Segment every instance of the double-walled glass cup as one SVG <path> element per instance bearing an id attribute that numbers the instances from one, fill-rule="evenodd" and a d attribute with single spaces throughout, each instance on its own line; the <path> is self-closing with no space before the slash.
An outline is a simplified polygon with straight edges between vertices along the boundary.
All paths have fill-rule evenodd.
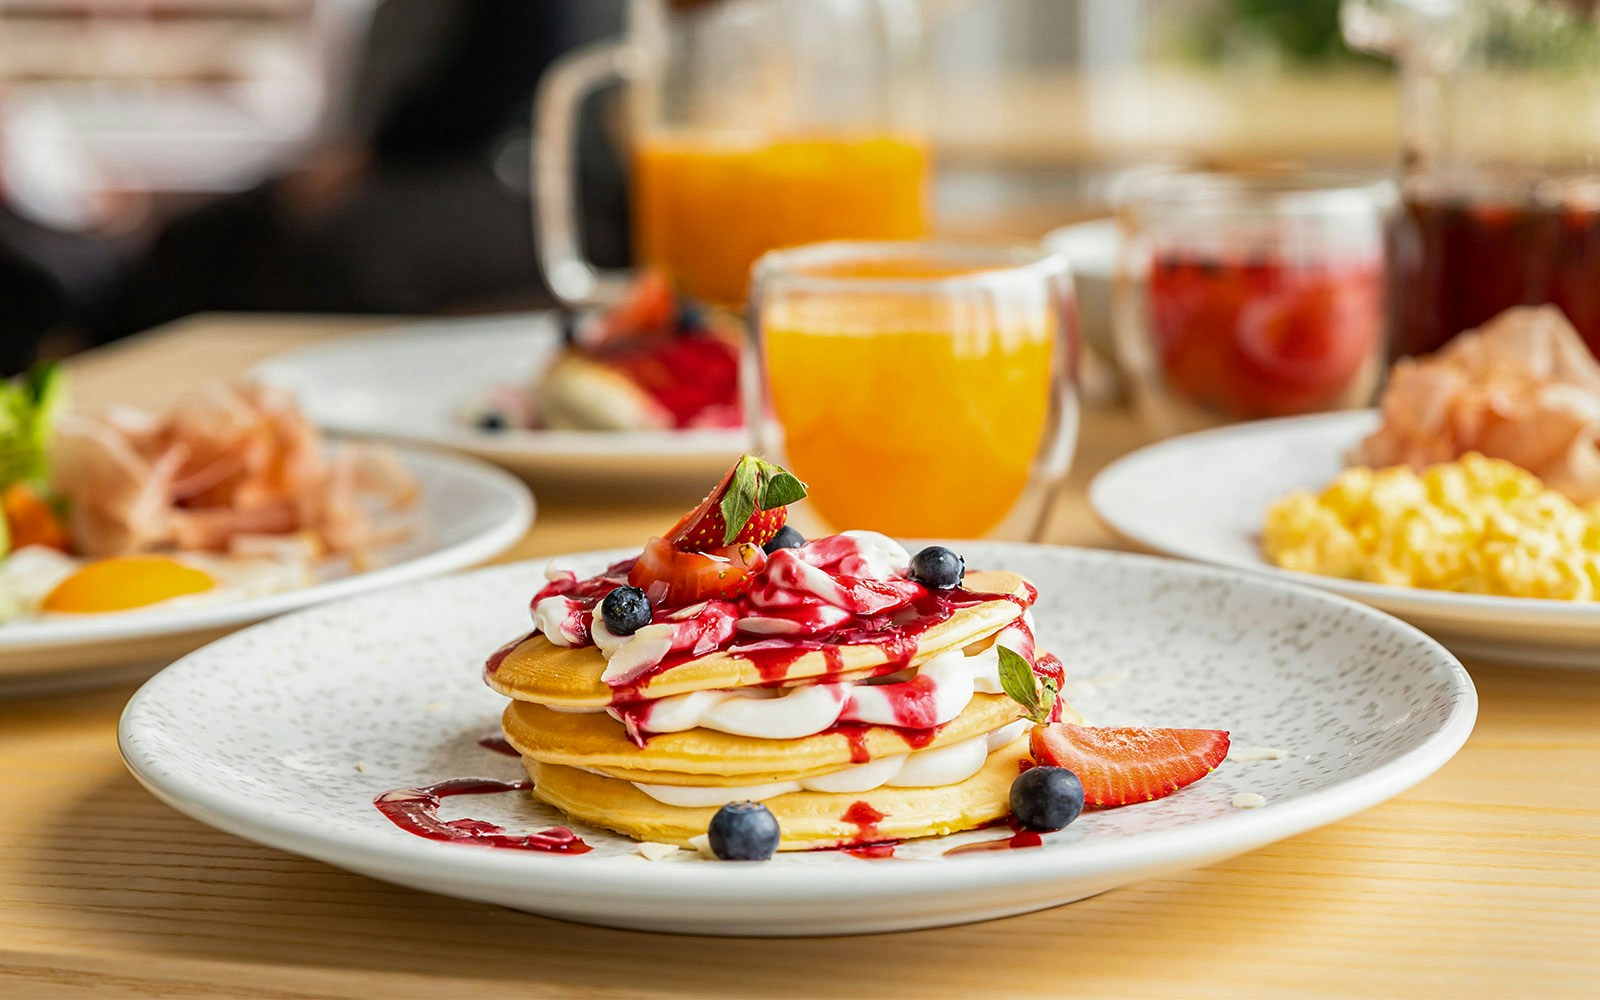
<path id="1" fill-rule="evenodd" d="M 922 36 L 918 7 L 912 0 L 630 0 L 624 37 L 576 51 L 560 59 L 540 84 L 536 115 L 536 226 L 544 278 L 558 298 L 573 304 L 602 302 L 617 296 L 627 276 L 600 271 L 587 259 L 580 244 L 575 132 L 578 108 L 597 87 L 625 82 L 627 130 L 632 142 L 633 243 L 640 264 L 665 272 L 681 292 L 719 306 L 738 307 L 745 301 L 751 265 L 761 253 L 781 247 L 836 238 L 893 239 L 920 237 L 927 232 L 932 161 L 918 119 L 914 74 Z"/>
<path id="2" fill-rule="evenodd" d="M 1288 416 L 1367 405 L 1382 369 L 1385 339 L 1385 232 L 1394 197 L 1389 183 L 1351 175 L 1269 171 L 1252 173 L 1152 172 L 1130 178 L 1117 196 L 1121 246 L 1114 291 L 1113 335 L 1119 364 L 1133 387 L 1137 404 L 1153 431 L 1171 433 L 1237 420 Z"/>
<path id="3" fill-rule="evenodd" d="M 768 253 L 755 266 L 750 313 L 758 330 L 749 387 L 749 415 L 763 452 L 784 463 L 811 488 L 804 515 L 814 530 L 870 529 L 901 537 L 1039 537 L 1050 500 L 1068 468 L 1076 442 L 1079 407 L 1073 377 L 1078 324 L 1067 261 L 1034 246 L 914 242 L 831 242 Z"/>

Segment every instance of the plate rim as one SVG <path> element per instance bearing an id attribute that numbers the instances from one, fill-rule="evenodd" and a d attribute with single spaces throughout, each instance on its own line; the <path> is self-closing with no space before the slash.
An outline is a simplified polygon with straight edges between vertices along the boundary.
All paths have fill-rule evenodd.
<path id="1" fill-rule="evenodd" d="M 448 422 L 444 433 L 425 435 L 385 430 L 380 424 L 324 417 L 311 406 L 307 411 L 320 426 L 346 434 L 453 450 L 502 460 L 555 459 L 615 459 L 646 453 L 671 457 L 708 457 L 734 454 L 746 448 L 750 439 L 747 429 L 718 429 L 606 431 L 512 429 L 490 432 Z M 293 371 L 322 361 L 325 356 L 339 357 L 354 351 L 369 357 L 375 347 L 400 341 L 429 342 L 456 335 L 455 330 L 476 328 L 476 333 L 510 338 L 522 332 L 520 324 L 551 325 L 554 309 L 460 317 L 434 317 L 338 335 L 273 354 L 251 366 L 246 376 L 299 392 L 304 387 L 290 376 Z"/>
<path id="2" fill-rule="evenodd" d="M 606 900 L 670 901 L 687 891 L 704 898 L 758 887 L 769 898 L 781 892 L 784 899 L 832 899 L 912 897 L 983 887 L 992 888 L 1036 882 L 1115 877 L 1128 872 L 1206 863 L 1344 819 L 1403 792 L 1436 772 L 1457 753 L 1472 732 L 1478 714 L 1478 696 L 1467 670 L 1443 646 L 1412 626 L 1366 604 L 1318 589 L 1211 565 L 1138 554 L 1053 545 L 990 543 L 1051 551 L 1085 561 L 1125 562 L 1200 580 L 1223 580 L 1252 589 L 1287 590 L 1312 601 L 1331 604 L 1396 630 L 1431 660 L 1427 670 L 1444 670 L 1455 699 L 1445 720 L 1415 747 L 1355 778 L 1263 810 L 1241 810 L 1194 825 L 1077 845 L 1073 850 L 980 854 L 952 863 L 919 865 L 913 878 L 896 866 L 853 867 L 845 888 L 808 866 L 761 866 L 755 883 L 749 868 L 736 865 L 651 865 L 650 874 L 622 857 L 574 865 L 570 859 L 440 844 L 418 838 L 373 838 L 368 832 L 321 829 L 263 811 L 251 814 L 247 798 L 228 796 L 227 786 L 162 771 L 159 745 L 172 737 L 144 731 L 143 716 L 164 685 L 181 683 L 185 672 L 205 669 L 187 664 L 211 646 L 189 655 L 147 682 L 129 701 L 118 723 L 118 751 L 138 782 L 178 811 L 248 840 L 391 880 L 409 875 L 460 888 L 504 887 L 509 882 L 550 891 L 569 888 Z M 535 559 L 407 585 L 420 590 L 479 575 L 528 573 L 541 562 Z M 333 614 L 372 595 L 308 608 L 296 614 Z M 212 647 L 240 641 L 253 630 L 282 627 L 282 617 L 217 641 Z M 614 549 L 551 556 L 555 559 L 603 558 Z"/>
<path id="3" fill-rule="evenodd" d="M 1193 444 L 1197 439 L 1206 442 L 1235 437 L 1248 437 L 1273 430 L 1289 430 L 1292 426 L 1348 423 L 1354 428 L 1377 419 L 1378 410 L 1366 409 L 1249 421 L 1180 435 L 1142 446 L 1110 462 L 1095 475 L 1086 492 L 1091 510 L 1101 524 L 1120 538 L 1160 555 L 1263 576 L 1338 594 L 1381 609 L 1406 614 L 1432 615 L 1483 612 L 1518 618 L 1529 624 L 1552 624 L 1600 627 L 1600 603 L 1476 594 L 1402 587 L 1352 580 L 1277 567 L 1263 560 L 1258 564 L 1217 557 L 1156 539 L 1118 514 L 1118 508 L 1107 496 L 1132 467 L 1159 458 L 1161 453 Z M 1315 483 L 1292 488 L 1311 490 L 1320 488 Z"/>
<path id="4" fill-rule="evenodd" d="M 393 449 L 408 468 L 429 467 L 462 482 L 470 482 L 491 491 L 510 504 L 509 516 L 495 525 L 457 542 L 371 569 L 283 591 L 234 601 L 169 610 L 139 610 L 66 621 L 22 622 L 0 628 L 0 655 L 15 656 L 31 650 L 60 650 L 134 639 L 158 638 L 255 623 L 289 613 L 444 574 L 499 555 L 525 536 L 536 518 L 537 500 L 529 487 L 511 474 L 478 458 L 404 446 Z M 17 675 L 23 677 L 70 675 L 79 671 L 67 669 Z"/>

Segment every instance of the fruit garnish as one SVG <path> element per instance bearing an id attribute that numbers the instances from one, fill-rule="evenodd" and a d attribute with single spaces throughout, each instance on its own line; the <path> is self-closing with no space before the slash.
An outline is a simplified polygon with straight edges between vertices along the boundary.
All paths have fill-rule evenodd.
<path id="1" fill-rule="evenodd" d="M 763 546 L 763 551 L 770 555 L 781 549 L 788 548 L 799 548 L 805 544 L 806 540 L 802 534 L 791 525 L 785 524 Z"/>
<path id="2" fill-rule="evenodd" d="M 731 599 L 744 593 L 749 587 L 748 576 L 764 564 L 766 556 L 756 544 L 748 543 L 726 546 L 706 552 L 688 552 L 680 550 L 664 539 L 651 538 L 627 575 L 629 583 L 643 591 L 653 606 L 680 607 L 710 599 Z"/>
<path id="3" fill-rule="evenodd" d="M 1219 730 L 1091 727 L 1060 723 L 1034 726 L 1030 738 L 1030 750 L 1037 764 L 1069 768 L 1081 780 L 1087 805 L 1104 808 L 1160 799 L 1208 775 L 1228 755 L 1229 733 Z"/>
<path id="4" fill-rule="evenodd" d="M 781 839 L 781 831 L 777 820 L 765 805 L 750 801 L 737 801 L 722 806 L 709 822 L 707 833 L 709 846 L 717 859 L 735 861 L 762 861 L 771 858 L 776 851 Z"/>
<path id="5" fill-rule="evenodd" d="M 786 505 L 804 499 L 806 486 L 790 473 L 776 465 L 751 455 L 744 455 L 725 475 L 699 505 L 683 517 L 665 536 L 668 542 L 682 552 L 706 552 L 731 545 L 747 543 L 761 546 L 776 536 L 786 521 Z"/>
<path id="6" fill-rule="evenodd" d="M 578 338 L 583 348 L 597 350 L 625 341 L 670 335 L 679 307 L 668 278 L 661 271 L 650 271 L 640 276 L 630 287 L 626 295 L 618 303 L 580 331 Z"/>
<path id="7" fill-rule="evenodd" d="M 931 589 L 951 589 L 960 584 L 965 574 L 964 557 L 945 547 L 936 545 L 923 548 L 911 560 L 908 574 L 909 578 Z"/>
<path id="8" fill-rule="evenodd" d="M 1079 778 L 1071 770 L 1056 766 L 1036 766 L 1025 771 L 1014 779 L 1009 792 L 1009 804 L 1012 815 L 1022 828 L 1043 831 L 1059 830 L 1071 824 L 1081 813 L 1085 803 L 1084 789 Z"/>
<path id="9" fill-rule="evenodd" d="M 606 595 L 601 604 L 601 616 L 607 631 L 614 636 L 629 636 L 651 623 L 652 611 L 646 595 L 641 589 L 631 586 L 623 586 L 615 589 Z"/>
<path id="10" fill-rule="evenodd" d="M 1028 719 L 1040 726 L 1050 722 L 1058 695 L 1057 682 L 1052 678 L 1046 677 L 1041 680 L 1024 657 L 1005 646 L 996 646 L 999 659 L 999 677 L 1003 691 L 1026 710 Z"/>

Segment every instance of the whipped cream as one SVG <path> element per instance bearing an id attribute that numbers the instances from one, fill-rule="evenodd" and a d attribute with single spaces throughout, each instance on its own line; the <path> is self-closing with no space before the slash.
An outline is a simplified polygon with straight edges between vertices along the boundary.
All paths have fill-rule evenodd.
<path id="1" fill-rule="evenodd" d="M 967 707 L 975 693 L 1001 694 L 998 650 L 992 646 L 969 656 L 960 649 L 945 652 L 921 664 L 908 679 L 877 683 L 862 681 L 822 683 L 789 689 L 761 688 L 722 689 L 698 691 L 625 706 L 614 706 L 605 710 L 632 730 L 654 734 L 702 728 L 750 738 L 789 739 L 814 735 L 840 723 L 863 723 L 925 730 L 952 721 Z M 1023 629 L 1016 629 L 1012 639 L 1021 646 Z M 1031 652 L 1031 635 L 1027 635 L 1027 652 Z"/>
<path id="2" fill-rule="evenodd" d="M 825 775 L 788 781 L 742 786 L 680 786 L 631 782 L 636 788 L 663 804 L 685 807 L 719 806 L 735 801 L 759 801 L 798 791 L 813 791 L 829 793 L 859 793 L 882 787 L 941 787 L 965 781 L 980 770 L 991 753 L 1009 744 L 1021 734 L 1026 724 L 1025 720 L 1018 720 L 998 730 L 947 746 L 886 757 Z"/>

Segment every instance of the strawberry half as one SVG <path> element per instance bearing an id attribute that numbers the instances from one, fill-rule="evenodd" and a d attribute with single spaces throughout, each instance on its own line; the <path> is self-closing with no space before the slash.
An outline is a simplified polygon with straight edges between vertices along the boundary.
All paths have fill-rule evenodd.
<path id="1" fill-rule="evenodd" d="M 749 587 L 749 575 L 764 565 L 766 556 L 759 546 L 747 543 L 723 547 L 709 552 L 683 552 L 662 538 L 651 538 L 628 573 L 628 582 L 644 591 L 651 603 L 659 607 L 682 607 L 710 599 L 731 599 L 744 593 Z"/>
<path id="2" fill-rule="evenodd" d="M 786 520 L 786 505 L 805 498 L 805 485 L 783 468 L 747 454 L 735 464 L 699 505 L 679 520 L 665 536 L 665 540 L 682 552 L 706 552 L 738 544 L 764 545 L 782 528 Z"/>
<path id="3" fill-rule="evenodd" d="M 1206 776 L 1226 757 L 1230 743 L 1228 732 L 1218 730 L 1090 727 L 1061 723 L 1035 726 L 1030 737 L 1031 754 L 1039 764 L 1065 767 L 1075 773 L 1083 785 L 1086 805 L 1103 808 L 1160 799 Z"/>

